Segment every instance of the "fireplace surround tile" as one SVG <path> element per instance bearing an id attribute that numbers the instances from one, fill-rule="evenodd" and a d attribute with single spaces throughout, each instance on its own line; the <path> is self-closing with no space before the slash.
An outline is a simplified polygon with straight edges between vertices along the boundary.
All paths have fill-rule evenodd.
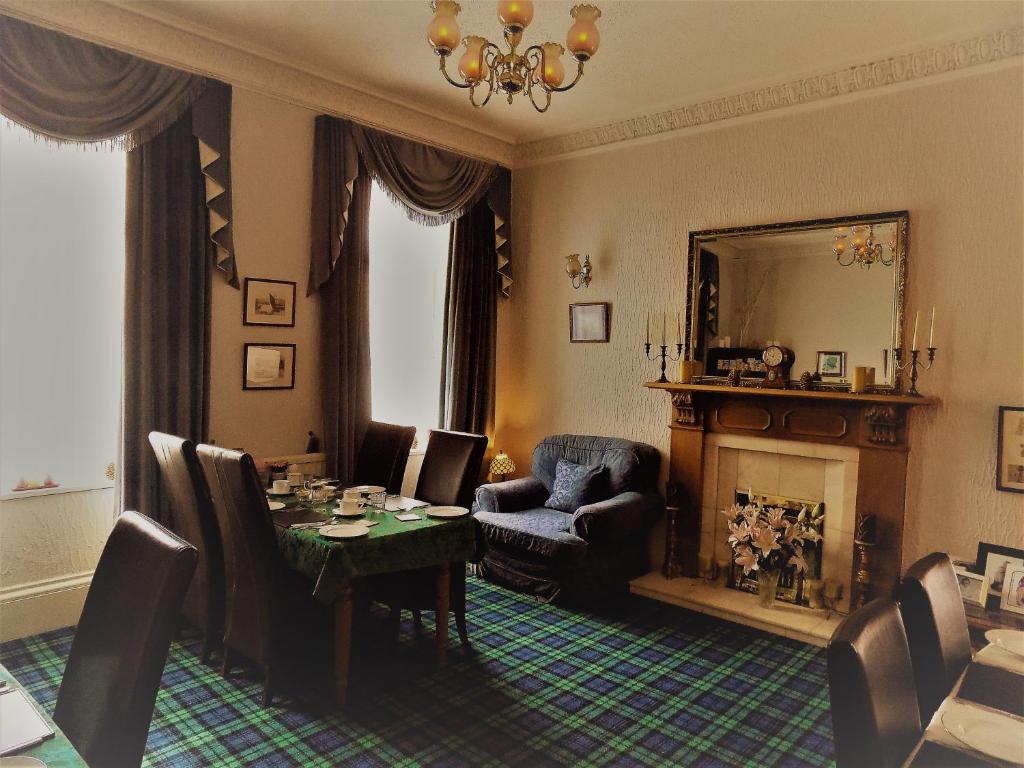
<path id="1" fill-rule="evenodd" d="M 789 455 L 779 455 L 779 492 L 788 497 L 817 501 L 823 500 L 823 495 L 825 479 L 825 460 L 817 458 Z"/>

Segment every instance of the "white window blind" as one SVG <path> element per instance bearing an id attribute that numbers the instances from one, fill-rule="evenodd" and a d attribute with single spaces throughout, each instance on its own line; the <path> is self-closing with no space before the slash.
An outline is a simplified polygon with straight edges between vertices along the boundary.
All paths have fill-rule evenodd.
<path id="1" fill-rule="evenodd" d="M 449 235 L 449 226 L 427 227 L 409 220 L 402 209 L 392 201 L 384 190 L 375 184 L 371 197 L 369 228 L 369 288 L 372 416 L 374 420 L 416 427 L 420 448 L 426 447 L 427 430 L 438 427 L 442 335 Z"/>
<path id="2" fill-rule="evenodd" d="M 21 482 L 42 484 L 48 477 L 62 488 L 99 487 L 110 485 L 105 475 L 107 465 L 116 459 L 119 415 L 123 308 L 125 193 L 125 154 L 109 150 L 55 145 L 34 139 L 27 131 L 0 120 L 0 494 L 9 494 Z"/>

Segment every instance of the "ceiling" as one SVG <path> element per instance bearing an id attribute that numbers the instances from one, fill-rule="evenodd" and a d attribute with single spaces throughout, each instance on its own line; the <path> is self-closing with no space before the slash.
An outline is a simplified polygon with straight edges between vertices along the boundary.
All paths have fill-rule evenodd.
<path id="1" fill-rule="evenodd" d="M 931 44 L 959 40 L 1024 23 L 1024 4 L 1020 0 L 813 2 L 758 0 L 673 2 L 596 0 L 602 11 L 600 49 L 574 91 L 556 95 L 548 112 L 540 115 L 521 97 L 511 106 L 495 97 L 483 110 L 470 107 L 466 92 L 446 84 L 437 70 L 438 61 L 426 41 L 425 31 L 432 14 L 427 0 L 202 0 L 119 0 L 118 6 L 147 15 L 513 142 L 524 142 L 577 131 L 642 114 L 918 50 Z M 552 40 L 564 43 L 572 0 L 538 0 L 534 20 L 524 35 L 524 44 Z M 501 33 L 493 2 L 461 0 L 461 34 L 480 34 L 497 42 Z"/>

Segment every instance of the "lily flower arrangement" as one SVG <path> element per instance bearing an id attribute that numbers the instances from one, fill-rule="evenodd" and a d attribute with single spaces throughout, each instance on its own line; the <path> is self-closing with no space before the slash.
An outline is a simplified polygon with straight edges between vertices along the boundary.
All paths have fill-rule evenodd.
<path id="1" fill-rule="evenodd" d="M 794 567 L 799 574 L 809 567 L 804 558 L 821 538 L 822 514 L 815 515 L 804 506 L 795 518 L 786 515 L 786 509 L 765 507 L 759 502 L 744 505 L 734 504 L 731 509 L 721 511 L 729 520 L 728 526 L 730 533 L 728 541 L 733 551 L 735 563 L 743 567 L 744 574 L 749 575 L 753 571 L 780 571 L 788 567 Z M 754 498 L 753 494 L 748 491 L 748 498 Z"/>

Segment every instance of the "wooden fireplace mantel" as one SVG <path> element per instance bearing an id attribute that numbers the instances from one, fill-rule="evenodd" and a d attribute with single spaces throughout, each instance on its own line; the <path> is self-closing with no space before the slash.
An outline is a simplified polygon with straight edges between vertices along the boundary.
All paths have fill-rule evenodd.
<path id="1" fill-rule="evenodd" d="M 668 392 L 672 406 L 669 482 L 678 497 L 678 512 L 669 519 L 663 573 L 666 577 L 697 576 L 697 556 L 700 544 L 704 443 L 705 432 L 722 433 L 850 447 L 858 449 L 857 518 L 873 513 L 877 520 L 877 544 L 871 551 L 873 594 L 888 594 L 900 578 L 908 450 L 908 414 L 912 408 L 939 405 L 936 398 L 890 394 L 854 394 L 842 392 L 650 382 L 644 386 Z M 851 605 L 855 605 L 859 595 L 851 595 Z M 854 574 L 859 564 L 854 558 Z"/>

